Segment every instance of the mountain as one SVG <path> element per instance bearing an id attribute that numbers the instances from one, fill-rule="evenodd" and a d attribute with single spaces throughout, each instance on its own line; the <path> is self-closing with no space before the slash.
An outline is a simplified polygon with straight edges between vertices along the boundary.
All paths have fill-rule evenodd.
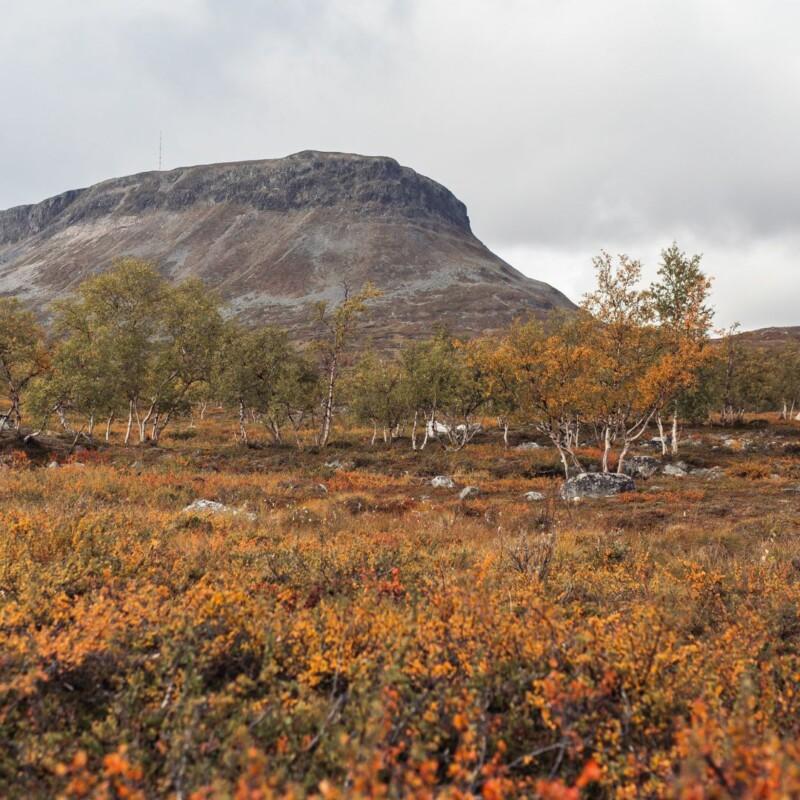
<path id="1" fill-rule="evenodd" d="M 375 304 L 369 325 L 378 344 L 387 344 L 403 336 L 427 335 L 440 322 L 461 335 L 505 326 L 516 316 L 574 307 L 564 295 L 544 283 L 527 278 L 491 252 L 472 233 L 465 205 L 444 187 L 389 158 L 306 151 L 280 159 L 204 165 L 137 174 L 66 192 L 37 204 L 0 211 L 0 294 L 15 294 L 46 314 L 47 303 L 69 292 L 88 275 L 107 268 L 118 257 L 130 255 L 154 261 L 171 279 L 198 277 L 219 290 L 234 311 L 247 320 L 271 321 L 307 334 L 311 302 L 340 299 L 344 283 L 357 290 L 368 279 L 385 293 Z"/>

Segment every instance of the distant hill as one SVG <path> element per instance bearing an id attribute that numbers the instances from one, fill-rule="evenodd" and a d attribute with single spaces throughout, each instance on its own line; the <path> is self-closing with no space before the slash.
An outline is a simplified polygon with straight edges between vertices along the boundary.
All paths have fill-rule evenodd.
<path id="1" fill-rule="evenodd" d="M 774 347 L 789 343 L 800 345 L 800 326 L 790 326 L 788 327 L 771 327 L 742 332 L 738 335 L 741 340 L 753 346 L 766 347 Z"/>
<path id="2" fill-rule="evenodd" d="M 355 289 L 369 279 L 386 293 L 377 303 L 369 325 L 378 344 L 429 333 L 440 323 L 459 334 L 471 334 L 504 326 L 517 316 L 574 307 L 564 295 L 543 282 L 529 279 L 491 252 L 473 235 L 465 206 L 448 189 L 389 158 L 306 151 L 281 159 L 187 167 L 108 180 L 88 188 L 69 191 L 45 201 L 0 212 L 0 293 L 17 295 L 42 310 L 89 275 L 108 268 L 116 257 L 131 255 L 151 260 L 170 278 L 199 277 L 220 291 L 233 310 L 249 320 L 272 321 L 293 328 L 301 337 L 307 330 L 311 302 L 339 299 L 345 282 Z"/>

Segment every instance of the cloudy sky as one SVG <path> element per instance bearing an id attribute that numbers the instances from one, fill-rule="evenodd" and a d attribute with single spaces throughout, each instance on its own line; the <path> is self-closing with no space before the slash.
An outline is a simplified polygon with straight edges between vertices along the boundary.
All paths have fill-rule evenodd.
<path id="1" fill-rule="evenodd" d="M 31 202 L 103 179 L 157 167 L 159 131 L 164 130 L 164 168 L 189 164 L 281 156 L 307 148 L 389 155 L 448 186 L 467 204 L 475 234 L 524 273 L 552 283 L 576 300 L 591 287 L 591 257 L 602 248 L 637 256 L 654 270 L 660 249 L 675 238 L 684 249 L 703 253 L 706 270 L 715 277 L 714 301 L 720 326 L 739 320 L 746 328 L 800 323 L 800 5 L 789 0 L 218 0 L 0 0 L 0 208 Z"/>

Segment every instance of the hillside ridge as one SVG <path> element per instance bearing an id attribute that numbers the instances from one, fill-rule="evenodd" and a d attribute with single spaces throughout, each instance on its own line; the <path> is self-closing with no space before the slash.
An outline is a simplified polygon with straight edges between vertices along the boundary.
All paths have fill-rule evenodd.
<path id="1" fill-rule="evenodd" d="M 171 279 L 200 278 L 221 292 L 233 311 L 248 319 L 273 321 L 307 334 L 310 303 L 339 299 L 344 283 L 354 287 L 370 280 L 384 292 L 370 326 L 379 340 L 420 335 L 439 322 L 464 335 L 505 326 L 517 316 L 573 307 L 568 298 L 548 285 L 524 276 L 493 253 L 473 235 L 465 204 L 444 186 L 387 157 L 305 150 L 283 158 L 198 165 L 113 178 L 82 189 L 73 189 L 37 203 L 0 211 L 0 293 L 20 296 L 45 314 L 49 302 L 71 291 L 83 278 L 109 267 L 118 257 L 133 256 L 151 260 Z"/>

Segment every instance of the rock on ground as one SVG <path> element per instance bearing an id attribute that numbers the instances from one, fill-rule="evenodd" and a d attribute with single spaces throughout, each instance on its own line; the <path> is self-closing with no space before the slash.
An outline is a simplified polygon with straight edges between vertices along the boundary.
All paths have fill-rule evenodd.
<path id="1" fill-rule="evenodd" d="M 233 516 L 243 516 L 250 520 L 256 520 L 256 515 L 251 512 L 248 512 L 241 509 L 235 509 L 218 502 L 206 499 L 197 499 L 183 509 L 183 513 L 229 514 Z"/>
<path id="2" fill-rule="evenodd" d="M 635 485 L 631 476 L 608 473 L 582 473 L 564 482 L 561 491 L 562 498 L 568 500 L 605 497 L 635 490 Z"/>
<path id="3" fill-rule="evenodd" d="M 434 477 L 430 482 L 432 487 L 437 488 L 446 488 L 450 489 L 455 488 L 455 484 L 453 480 L 448 476 L 440 475 Z"/>
<path id="4" fill-rule="evenodd" d="M 462 500 L 470 499 L 479 496 L 480 492 L 479 488 L 475 486 L 465 486 L 459 494 L 459 499 Z"/>
<path id="5" fill-rule="evenodd" d="M 354 468 L 354 462 L 350 461 L 344 461 L 337 459 L 331 461 L 323 463 L 326 468 L 338 471 L 341 470 L 350 470 Z"/>
<path id="6" fill-rule="evenodd" d="M 698 477 L 702 477 L 708 480 L 718 479 L 724 475 L 724 471 L 720 466 L 715 466 L 710 468 L 699 468 L 692 471 L 692 475 Z"/>
<path id="7" fill-rule="evenodd" d="M 543 493 L 536 491 L 528 491 L 523 495 L 524 499 L 528 502 L 540 502 L 545 500 L 545 496 Z"/>
<path id="8" fill-rule="evenodd" d="M 684 477 L 688 474 L 685 468 L 678 464 L 666 464 L 663 468 L 663 474 L 668 476 L 677 477 Z"/>
<path id="9" fill-rule="evenodd" d="M 623 473 L 629 477 L 646 479 L 651 477 L 658 472 L 661 467 L 661 461 L 651 456 L 638 455 L 630 456 L 623 464 Z"/>
<path id="10" fill-rule="evenodd" d="M 199 499 L 194 501 L 183 509 L 184 513 L 200 512 L 215 513 L 230 513 L 232 510 L 227 506 L 219 502 L 205 499 Z"/>

